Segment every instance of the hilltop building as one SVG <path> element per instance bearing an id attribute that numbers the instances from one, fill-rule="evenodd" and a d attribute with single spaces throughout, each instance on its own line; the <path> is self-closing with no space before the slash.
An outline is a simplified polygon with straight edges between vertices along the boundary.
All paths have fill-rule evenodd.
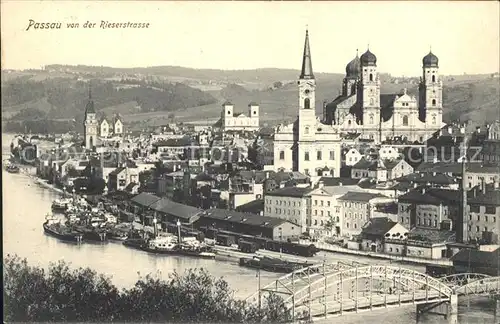
<path id="1" fill-rule="evenodd" d="M 259 106 L 256 102 L 251 102 L 248 106 L 248 116 L 242 113 L 234 113 L 234 106 L 231 102 L 227 101 L 222 106 L 221 118 L 219 120 L 214 126 L 219 128 L 223 131 L 244 131 L 253 132 L 259 130 Z"/>
<path id="2" fill-rule="evenodd" d="M 104 113 L 99 120 L 99 136 L 104 138 L 115 135 L 115 136 L 119 136 L 123 135 L 124 129 L 123 122 L 121 117 L 119 114 L 115 114 L 112 118 L 108 118 Z"/>
<path id="3" fill-rule="evenodd" d="M 90 85 L 89 87 L 89 98 L 85 109 L 84 124 L 84 131 L 85 147 L 90 150 L 93 150 L 97 145 L 101 144 L 101 139 L 107 138 L 113 135 L 118 136 L 122 136 L 124 133 L 124 126 L 122 118 L 117 114 L 110 119 L 109 119 L 103 114 L 98 120 L 94 104 L 92 99 Z"/>
<path id="4" fill-rule="evenodd" d="M 339 177 L 341 165 L 341 156 L 340 133 L 335 125 L 321 122 L 315 111 L 315 101 L 316 81 L 313 73 L 308 31 L 306 31 L 302 68 L 298 83 L 299 96 L 298 117 L 294 122 L 288 125 L 279 125 L 275 131 L 274 142 L 274 166 L 275 170 L 297 171 L 310 176 L 319 176 L 328 175 L 332 177 Z"/>
<path id="5" fill-rule="evenodd" d="M 443 127 L 442 116 L 442 94 L 443 88 L 442 79 L 439 73 L 438 57 L 431 52 L 422 59 L 422 72 L 417 96 L 411 95 L 404 89 L 403 93 L 393 94 L 381 94 L 379 74 L 377 70 L 377 58 L 369 49 L 360 57 L 356 56 L 346 67 L 346 75 L 344 79 L 341 94 L 331 102 L 323 106 L 323 122 L 330 125 L 336 125 L 342 133 L 356 133 L 361 134 L 361 138 L 370 139 L 379 143 L 397 137 L 404 138 L 410 141 L 417 141 L 422 142 Z"/>

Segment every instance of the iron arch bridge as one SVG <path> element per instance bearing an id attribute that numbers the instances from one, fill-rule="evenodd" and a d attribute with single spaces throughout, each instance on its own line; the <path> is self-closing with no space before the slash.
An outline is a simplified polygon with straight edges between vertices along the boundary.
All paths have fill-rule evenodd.
<path id="1" fill-rule="evenodd" d="M 500 295 L 500 277 L 491 277 L 479 274 L 464 274 L 448 276 L 443 278 L 435 278 L 423 273 L 402 267 L 369 265 L 354 262 L 348 263 L 340 262 L 330 264 L 324 263 L 297 270 L 278 279 L 260 289 L 246 300 L 253 304 L 266 302 L 264 297 L 266 293 L 274 293 L 282 296 L 287 307 L 291 310 L 293 319 L 313 318 L 322 318 L 339 315 L 346 313 L 368 311 L 381 308 L 394 307 L 411 304 L 424 306 L 425 304 L 438 305 L 445 303 L 451 304 L 456 310 L 457 296 L 462 295 Z"/>

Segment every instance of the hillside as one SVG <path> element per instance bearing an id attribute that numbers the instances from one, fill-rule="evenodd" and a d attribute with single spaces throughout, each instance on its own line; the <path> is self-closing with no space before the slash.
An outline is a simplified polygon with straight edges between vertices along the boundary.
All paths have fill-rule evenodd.
<path id="1" fill-rule="evenodd" d="M 110 114 L 120 112 L 128 123 L 139 125 L 162 124 L 173 120 L 213 123 L 219 118 L 222 103 L 229 99 L 235 106 L 235 112 L 247 112 L 248 103 L 254 101 L 260 103 L 262 124 L 272 124 L 294 120 L 297 113 L 298 99 L 296 81 L 299 71 L 290 69 L 264 69 L 233 71 L 205 69 L 201 70 L 168 66 L 126 69 L 102 67 L 52 65 L 42 70 L 2 72 L 2 105 L 3 118 L 14 115 L 23 109 L 37 109 L 46 113 L 49 119 L 80 119 L 88 96 L 88 80 L 92 85 L 92 94 L 97 110 Z M 499 104 L 500 88 L 499 79 L 486 75 L 444 76 L 444 120 L 471 120 L 474 124 L 499 118 Z M 342 84 L 343 74 L 317 73 L 316 107 L 318 114 L 322 113 L 323 101 L 331 101 L 338 95 Z M 381 72 L 381 93 L 400 93 L 405 86 L 410 94 L 417 94 L 416 78 L 395 78 Z"/>

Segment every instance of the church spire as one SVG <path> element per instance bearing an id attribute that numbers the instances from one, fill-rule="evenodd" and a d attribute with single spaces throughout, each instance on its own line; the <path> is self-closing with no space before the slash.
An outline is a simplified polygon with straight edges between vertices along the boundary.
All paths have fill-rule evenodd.
<path id="1" fill-rule="evenodd" d="M 92 100 L 91 91 L 91 86 L 89 81 L 88 91 L 89 95 L 89 101 Z"/>
<path id="2" fill-rule="evenodd" d="M 311 55 L 310 50 L 309 39 L 308 30 L 306 30 L 305 42 L 304 47 L 302 66 L 300 77 L 300 79 L 314 79 L 314 77 L 312 67 Z"/>

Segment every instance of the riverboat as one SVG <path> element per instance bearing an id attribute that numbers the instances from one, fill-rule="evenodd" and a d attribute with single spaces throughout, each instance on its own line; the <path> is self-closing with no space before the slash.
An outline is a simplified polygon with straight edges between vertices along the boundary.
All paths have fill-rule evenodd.
<path id="1" fill-rule="evenodd" d="M 147 241 L 141 238 L 128 238 L 123 241 L 123 245 L 128 247 L 136 249 L 140 249 L 147 244 Z"/>
<path id="2" fill-rule="evenodd" d="M 10 173 L 19 173 L 20 171 L 19 167 L 15 165 L 11 165 L 13 164 L 6 166 L 6 171 Z"/>
<path id="3" fill-rule="evenodd" d="M 154 239 L 148 241 L 148 244 L 144 245 L 141 249 L 147 252 L 157 254 L 180 255 L 188 256 L 207 259 L 215 259 L 216 254 L 210 251 L 209 247 L 202 245 L 195 239 L 190 239 L 186 238 L 180 245 L 174 236 L 167 236 L 165 237 L 158 237 Z"/>
<path id="4" fill-rule="evenodd" d="M 53 201 L 52 206 L 52 210 L 55 211 L 65 212 L 72 203 L 72 200 L 68 198 L 61 198 Z"/>
<path id="5" fill-rule="evenodd" d="M 48 218 L 43 224 L 44 232 L 47 234 L 57 238 L 63 241 L 75 242 L 79 243 L 83 241 L 83 234 L 73 231 L 72 229 L 61 224 L 60 221 L 54 219 Z"/>
<path id="6" fill-rule="evenodd" d="M 259 259 L 251 258 L 240 258 L 240 266 L 263 270 L 269 272 L 286 273 L 290 273 L 296 270 L 307 267 L 312 265 L 311 263 L 289 262 L 278 258 L 262 257 L 257 258 Z"/>
<path id="7" fill-rule="evenodd" d="M 107 234 L 106 230 L 90 226 L 80 225 L 75 225 L 74 227 L 75 231 L 81 233 L 86 241 L 90 241 L 103 242 L 107 241 Z"/>

